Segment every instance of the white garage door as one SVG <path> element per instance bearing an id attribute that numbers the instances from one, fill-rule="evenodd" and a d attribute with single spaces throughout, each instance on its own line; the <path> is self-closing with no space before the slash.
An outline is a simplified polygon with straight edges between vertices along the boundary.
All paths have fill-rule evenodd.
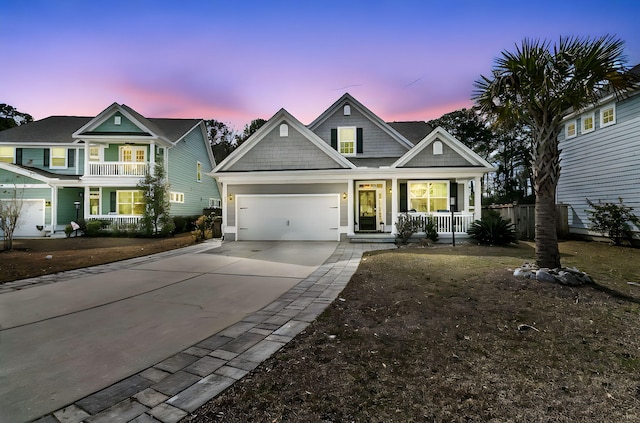
<path id="1" fill-rule="evenodd" d="M 339 194 L 330 194 L 328 195 L 237 195 L 236 223 L 238 240 L 326 240 L 339 241 Z"/>
<path id="2" fill-rule="evenodd" d="M 42 236 L 43 233 L 37 229 L 36 225 L 44 225 L 45 215 L 45 200 L 41 199 L 29 199 L 27 200 L 22 200 L 22 206 L 17 226 L 14 232 L 14 237 L 33 237 Z M 1 200 L 6 207 L 11 200 Z"/>

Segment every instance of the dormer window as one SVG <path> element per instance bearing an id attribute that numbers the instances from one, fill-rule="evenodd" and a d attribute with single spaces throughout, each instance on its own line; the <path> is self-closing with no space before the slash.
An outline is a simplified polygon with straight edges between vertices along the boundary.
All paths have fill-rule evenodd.
<path id="1" fill-rule="evenodd" d="M 600 108 L 600 127 L 605 127 L 616 123 L 616 116 L 615 103 L 613 103 Z"/>
<path id="2" fill-rule="evenodd" d="M 443 153 L 443 145 L 441 141 L 435 141 L 433 144 L 433 155 L 442 155 Z"/>
<path id="3" fill-rule="evenodd" d="M 351 115 L 351 111 L 350 104 L 349 106 L 348 104 L 343 107 L 343 112 L 344 116 L 349 116 Z"/>
<path id="4" fill-rule="evenodd" d="M 288 128 L 289 128 L 287 124 L 284 123 L 280 125 L 279 129 L 280 133 L 280 137 L 288 137 Z"/>
<path id="5" fill-rule="evenodd" d="M 121 116 L 114 116 L 114 125 L 121 125 Z"/>
<path id="6" fill-rule="evenodd" d="M 577 133 L 577 125 L 575 120 L 566 123 L 565 128 L 565 138 L 568 138 L 567 139 L 576 137 Z"/>

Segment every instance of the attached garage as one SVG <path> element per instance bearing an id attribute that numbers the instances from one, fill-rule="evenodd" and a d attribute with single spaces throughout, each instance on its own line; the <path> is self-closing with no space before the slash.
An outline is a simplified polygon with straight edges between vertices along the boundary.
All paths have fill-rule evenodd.
<path id="1" fill-rule="evenodd" d="M 45 220 L 45 200 L 41 199 L 23 199 L 22 202 L 22 207 L 16 228 L 14 232 L 14 237 L 35 237 L 42 236 L 43 232 L 38 229 L 36 225 L 40 225 L 44 226 Z M 6 206 L 12 200 L 1 200 Z"/>
<path id="2" fill-rule="evenodd" d="M 237 240 L 298 240 L 339 241 L 340 237 L 339 232 L 340 214 L 339 205 L 340 199 L 338 194 L 319 194 L 317 195 L 237 195 L 236 207 L 237 227 Z"/>

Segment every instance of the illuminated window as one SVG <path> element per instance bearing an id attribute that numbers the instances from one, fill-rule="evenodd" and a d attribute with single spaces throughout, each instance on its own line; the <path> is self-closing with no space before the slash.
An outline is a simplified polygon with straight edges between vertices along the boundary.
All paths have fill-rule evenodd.
<path id="1" fill-rule="evenodd" d="M 67 148 L 50 148 L 50 168 L 67 168 Z"/>
<path id="2" fill-rule="evenodd" d="M 346 156 L 355 155 L 356 133 L 356 127 L 338 127 L 338 151 L 342 154 Z"/>
<path id="3" fill-rule="evenodd" d="M 584 135 L 584 133 L 588 133 L 594 131 L 595 127 L 595 118 L 594 113 L 589 113 L 591 114 L 584 115 L 582 116 L 581 121 L 581 131 Z"/>
<path id="4" fill-rule="evenodd" d="M 575 120 L 567 123 L 566 122 L 565 129 L 565 138 L 569 139 L 575 137 L 577 134 L 577 125 Z"/>
<path id="5" fill-rule="evenodd" d="M 445 181 L 432 182 L 424 181 L 419 182 L 411 182 L 408 184 L 409 210 L 420 212 L 435 212 L 448 209 L 449 189 L 449 184 Z"/>
<path id="6" fill-rule="evenodd" d="M 602 107 L 600 110 L 600 127 L 605 127 L 616 123 L 616 114 L 615 103 Z"/>
<path id="7" fill-rule="evenodd" d="M 170 202 L 175 203 L 184 203 L 184 193 L 176 192 L 170 192 Z"/>
<path id="8" fill-rule="evenodd" d="M 136 162 L 140 163 L 146 161 L 146 157 L 147 147 L 143 146 L 121 146 L 120 149 L 120 160 L 123 162 Z"/>
<path id="9" fill-rule="evenodd" d="M 143 215 L 145 206 L 144 203 L 144 196 L 142 191 L 137 190 L 135 191 L 117 191 L 117 208 L 118 214 L 123 215 Z"/>
<path id="10" fill-rule="evenodd" d="M 14 147 L 6 147 L 2 146 L 1 148 L 0 146 L 0 162 L 11 163 L 15 162 L 14 161 L 14 154 L 15 150 Z"/>
<path id="11" fill-rule="evenodd" d="M 89 198 L 90 214 L 93 215 L 97 215 L 101 214 L 100 211 L 100 188 L 95 188 L 91 187 L 89 193 Z"/>
<path id="12" fill-rule="evenodd" d="M 93 146 L 89 147 L 89 160 L 93 162 L 95 162 L 102 161 L 103 155 L 103 149 L 100 147 L 96 146 Z"/>
<path id="13" fill-rule="evenodd" d="M 201 180 L 202 170 L 202 166 L 200 162 L 197 162 L 197 181 L 200 182 Z"/>

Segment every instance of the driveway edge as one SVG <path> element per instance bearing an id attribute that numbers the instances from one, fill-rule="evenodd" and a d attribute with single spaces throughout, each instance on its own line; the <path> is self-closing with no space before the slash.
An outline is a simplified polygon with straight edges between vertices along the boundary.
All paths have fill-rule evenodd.
<path id="1" fill-rule="evenodd" d="M 34 421 L 39 423 L 86 422 L 151 422 L 174 423 L 185 417 L 245 376 L 303 331 L 338 297 L 358 267 L 364 251 L 396 248 L 392 243 L 356 244 L 341 242 L 329 258 L 305 279 L 268 305 L 227 328 L 183 351 L 158 363 L 147 369 Z M 207 249 L 218 247 L 209 245 Z"/>

